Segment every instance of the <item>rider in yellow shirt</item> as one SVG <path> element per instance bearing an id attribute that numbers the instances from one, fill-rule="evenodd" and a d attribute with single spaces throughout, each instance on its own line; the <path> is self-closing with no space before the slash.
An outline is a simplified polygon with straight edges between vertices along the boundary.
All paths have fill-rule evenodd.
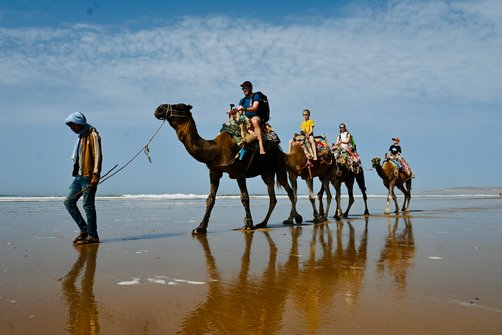
<path id="1" fill-rule="evenodd" d="M 308 140 L 311 146 L 313 155 L 313 160 L 317 160 L 316 143 L 315 145 L 314 132 L 313 134 L 315 123 L 314 125 L 314 121 L 310 118 L 310 112 L 308 109 L 304 109 L 303 113 L 302 114 L 304 118 L 304 120 L 301 124 L 301 134 L 305 136 Z"/>

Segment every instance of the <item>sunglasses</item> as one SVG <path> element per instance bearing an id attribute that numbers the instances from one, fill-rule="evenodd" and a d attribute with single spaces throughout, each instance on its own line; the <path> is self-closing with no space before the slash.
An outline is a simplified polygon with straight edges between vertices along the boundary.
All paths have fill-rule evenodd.
<path id="1" fill-rule="evenodd" d="M 251 88 L 247 87 L 243 87 L 241 88 L 244 92 L 244 90 L 248 90 Z"/>
<path id="2" fill-rule="evenodd" d="M 310 114 L 304 113 L 303 116 L 308 116 Z"/>

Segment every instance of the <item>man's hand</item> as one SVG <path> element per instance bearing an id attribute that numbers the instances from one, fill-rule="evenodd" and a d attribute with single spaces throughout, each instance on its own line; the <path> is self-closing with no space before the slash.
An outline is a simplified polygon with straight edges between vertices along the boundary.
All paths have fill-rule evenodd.
<path id="1" fill-rule="evenodd" d="M 90 183 L 91 187 L 94 187 L 98 185 L 99 181 L 99 179 L 100 179 L 98 175 L 94 174 L 93 173 Z"/>

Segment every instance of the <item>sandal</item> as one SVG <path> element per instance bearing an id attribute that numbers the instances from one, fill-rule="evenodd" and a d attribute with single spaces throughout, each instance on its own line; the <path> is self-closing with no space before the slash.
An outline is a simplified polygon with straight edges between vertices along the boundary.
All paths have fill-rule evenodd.
<path id="1" fill-rule="evenodd" d="M 88 237 L 88 234 L 83 232 L 81 232 L 73 241 L 74 244 L 84 240 Z"/>
<path id="2" fill-rule="evenodd" d="M 81 245 L 96 244 L 100 243 L 99 238 L 90 236 L 88 236 L 88 237 L 78 242 L 77 241 L 77 245 Z"/>

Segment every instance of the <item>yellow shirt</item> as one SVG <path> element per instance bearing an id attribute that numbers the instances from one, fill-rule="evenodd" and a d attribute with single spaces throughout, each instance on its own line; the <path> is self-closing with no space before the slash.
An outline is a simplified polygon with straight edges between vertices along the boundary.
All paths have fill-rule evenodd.
<path id="1" fill-rule="evenodd" d="M 301 129 L 305 134 L 309 134 L 312 130 L 313 132 L 313 127 L 315 126 L 314 121 L 311 119 L 304 121 L 301 124 Z"/>

